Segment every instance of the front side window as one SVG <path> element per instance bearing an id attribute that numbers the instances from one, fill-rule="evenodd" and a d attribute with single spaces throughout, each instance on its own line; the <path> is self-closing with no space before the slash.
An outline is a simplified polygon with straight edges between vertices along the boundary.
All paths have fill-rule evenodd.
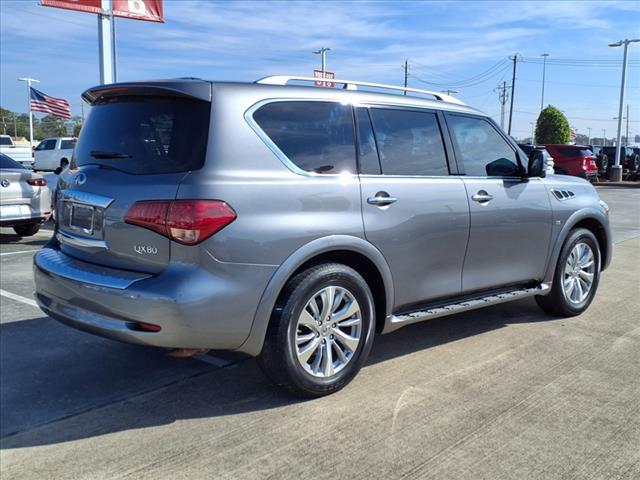
<path id="1" fill-rule="evenodd" d="M 351 107 L 335 102 L 311 101 L 284 101 L 265 104 L 252 115 L 256 123 L 291 162 L 303 171 L 324 174 L 338 174 L 344 172 L 355 173 L 355 145 Z"/>
<path id="2" fill-rule="evenodd" d="M 464 167 L 466 175 L 471 176 L 518 176 L 520 172 L 515 151 L 486 119 L 456 115 L 448 115 L 447 120 Z"/>
<path id="3" fill-rule="evenodd" d="M 40 143 L 36 148 L 37 151 L 49 150 L 53 150 L 55 149 L 56 141 L 55 139 L 48 139 L 50 140 L 45 140 Z"/>
<path id="4" fill-rule="evenodd" d="M 393 109 L 371 108 L 370 112 L 373 123 L 383 174 L 392 175 L 435 176 L 445 176 L 449 174 L 443 141 L 437 118 L 435 113 Z"/>

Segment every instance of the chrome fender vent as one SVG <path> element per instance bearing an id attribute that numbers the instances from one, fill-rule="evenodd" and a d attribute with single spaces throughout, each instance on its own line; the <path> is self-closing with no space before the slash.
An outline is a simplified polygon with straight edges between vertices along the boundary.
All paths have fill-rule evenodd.
<path id="1" fill-rule="evenodd" d="M 572 191 L 566 190 L 562 190 L 552 189 L 551 191 L 556 198 L 560 201 L 568 200 L 569 199 L 575 197 L 575 195 Z"/>

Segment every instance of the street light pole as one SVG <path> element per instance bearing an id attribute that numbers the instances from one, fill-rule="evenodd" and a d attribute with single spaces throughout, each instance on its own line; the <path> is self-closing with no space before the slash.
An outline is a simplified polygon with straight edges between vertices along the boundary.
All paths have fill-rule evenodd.
<path id="1" fill-rule="evenodd" d="M 548 53 L 545 53 L 541 55 L 543 58 L 543 72 L 542 83 L 541 104 L 540 111 L 542 111 L 544 107 L 544 97 L 545 85 L 546 65 L 546 60 L 549 55 Z"/>
<path id="2" fill-rule="evenodd" d="M 588 142 L 586 143 L 591 144 L 591 128 L 589 127 L 587 128 L 588 132 Z"/>
<path id="3" fill-rule="evenodd" d="M 611 171 L 611 180 L 616 181 L 622 181 L 622 168 L 620 160 L 621 150 L 622 123 L 626 76 L 628 53 L 628 47 L 630 43 L 640 42 L 640 39 L 626 39 L 615 43 L 609 44 L 609 47 L 615 47 L 624 46 L 622 73 L 620 97 L 617 131 L 616 151 L 615 162 Z"/>
<path id="4" fill-rule="evenodd" d="M 31 106 L 31 87 L 32 83 L 40 83 L 40 81 L 29 77 L 21 78 L 17 80 L 26 82 L 28 87 L 28 105 L 29 117 L 30 139 L 30 145 L 33 149 L 33 116 Z"/>
<path id="5" fill-rule="evenodd" d="M 321 55 L 321 68 L 323 79 L 326 67 L 326 52 L 331 50 L 331 48 L 327 48 L 323 47 L 320 50 L 314 51 L 311 53 Z"/>
<path id="6" fill-rule="evenodd" d="M 606 129 L 604 129 L 602 130 L 603 134 L 603 146 L 606 146 L 607 145 L 606 134 Z"/>

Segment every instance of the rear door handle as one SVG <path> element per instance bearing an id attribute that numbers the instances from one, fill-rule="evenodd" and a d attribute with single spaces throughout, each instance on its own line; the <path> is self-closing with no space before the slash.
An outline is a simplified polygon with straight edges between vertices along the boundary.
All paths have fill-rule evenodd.
<path id="1" fill-rule="evenodd" d="M 480 190 L 470 198 L 474 201 L 481 203 L 485 203 L 491 201 L 494 197 L 483 190 Z"/>
<path id="2" fill-rule="evenodd" d="M 375 196 L 367 197 L 367 203 L 371 205 L 378 206 L 386 206 L 396 202 L 398 199 L 394 197 L 389 196 L 388 192 L 378 192 Z"/>

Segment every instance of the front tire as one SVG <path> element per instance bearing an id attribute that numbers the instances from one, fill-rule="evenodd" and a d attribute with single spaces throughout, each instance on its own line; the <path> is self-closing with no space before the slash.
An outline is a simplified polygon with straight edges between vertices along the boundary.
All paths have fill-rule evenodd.
<path id="1" fill-rule="evenodd" d="M 272 315 L 262 351 L 258 359 L 259 364 L 264 372 L 275 384 L 303 397 L 319 397 L 339 391 L 354 378 L 368 357 L 374 339 L 374 302 L 368 285 L 359 273 L 346 265 L 332 263 L 314 266 L 298 274 L 287 283 Z"/>
<path id="2" fill-rule="evenodd" d="M 16 234 L 21 237 L 26 237 L 35 235 L 39 230 L 41 226 L 40 222 L 35 224 L 27 224 L 14 226 L 13 228 Z"/>
<path id="3" fill-rule="evenodd" d="M 548 313 L 565 317 L 569 317 L 579 315 L 587 309 L 594 297 L 599 283 L 601 259 L 598 241 L 592 232 L 583 228 L 579 228 L 572 231 L 564 244 L 557 262 L 552 289 L 548 295 L 535 297 L 538 305 Z"/>

